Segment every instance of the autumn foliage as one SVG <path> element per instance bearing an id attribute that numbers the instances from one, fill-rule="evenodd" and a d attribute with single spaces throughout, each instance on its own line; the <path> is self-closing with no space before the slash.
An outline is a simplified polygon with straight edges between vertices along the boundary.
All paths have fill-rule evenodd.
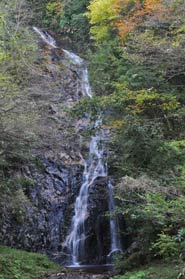
<path id="1" fill-rule="evenodd" d="M 120 19 L 115 22 L 115 26 L 118 30 L 120 37 L 123 38 L 139 24 L 142 23 L 143 19 L 149 14 L 156 13 L 163 10 L 163 6 L 162 5 L 161 0 L 146 0 L 144 1 L 136 0 L 133 2 L 129 0 L 123 1 L 119 0 L 118 1 L 120 5 L 121 6 L 123 2 L 125 3 L 124 4 L 121 11 L 123 12 L 127 11 L 126 15 L 120 16 Z"/>
<path id="2" fill-rule="evenodd" d="M 92 25 L 91 32 L 96 40 L 99 41 L 107 36 L 109 29 L 116 30 L 122 39 L 124 39 L 126 35 L 137 27 L 137 25 L 142 23 L 148 15 L 154 15 L 158 18 L 164 16 L 165 11 L 165 7 L 162 2 L 162 0 L 143 0 L 145 1 L 137 0 L 95 0 L 90 2 L 89 8 L 89 12 L 87 15 L 89 18 Z"/>

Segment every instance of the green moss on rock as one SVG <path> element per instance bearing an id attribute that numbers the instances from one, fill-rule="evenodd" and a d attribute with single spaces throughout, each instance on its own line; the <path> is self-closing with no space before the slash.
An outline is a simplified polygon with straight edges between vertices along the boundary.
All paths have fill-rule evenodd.
<path id="1" fill-rule="evenodd" d="M 50 261 L 46 255 L 39 254 L 35 253 L 31 253 L 6 247 L 4 246 L 0 246 L 0 279 L 27 279 L 36 278 L 38 279 L 48 273 L 56 272 L 60 270 L 62 268 L 51 261 Z"/>
<path id="2" fill-rule="evenodd" d="M 173 279 L 178 278 L 182 279 L 185 278 L 185 276 L 183 273 L 184 264 L 182 262 L 172 263 L 174 262 L 168 263 L 164 263 L 163 262 L 156 264 L 152 264 L 142 267 L 138 270 L 133 271 L 131 272 L 127 272 L 123 275 L 117 275 L 113 278 L 116 279 Z"/>

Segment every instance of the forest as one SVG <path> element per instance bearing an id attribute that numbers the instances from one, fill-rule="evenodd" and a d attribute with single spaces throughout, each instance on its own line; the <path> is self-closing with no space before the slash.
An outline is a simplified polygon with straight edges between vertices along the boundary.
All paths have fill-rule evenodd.
<path id="1" fill-rule="evenodd" d="M 72 278 L 65 269 L 65 254 L 69 253 L 73 258 L 72 264 L 104 265 L 106 256 L 111 254 L 111 262 L 114 266 L 113 279 L 185 279 L 185 94 L 185 13 L 185 0 L 36 0 L 0 0 L 0 6 L 0 259 L 0 279 L 53 279 Z M 75 217 L 79 212 L 81 206 L 76 203 L 81 199 L 83 206 L 81 215 L 84 229 L 82 234 L 82 223 L 76 230 L 76 234 L 85 235 L 85 252 L 74 252 L 74 243 L 82 241 L 74 237 L 75 227 Z M 78 277 L 77 272 L 74 278 L 111 278 L 106 274 L 102 277 Z M 115 230 L 118 244 L 111 233 L 111 228 Z M 109 250 L 110 242 L 115 249 L 115 253 Z M 88 183 L 86 197 L 82 192 Z"/>

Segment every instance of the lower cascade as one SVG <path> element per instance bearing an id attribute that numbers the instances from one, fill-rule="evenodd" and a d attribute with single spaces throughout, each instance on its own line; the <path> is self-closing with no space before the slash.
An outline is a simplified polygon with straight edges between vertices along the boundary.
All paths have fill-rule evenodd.
<path id="1" fill-rule="evenodd" d="M 85 161 L 85 166 L 83 176 L 83 182 L 78 196 L 75 203 L 75 213 L 72 219 L 72 227 L 70 232 L 66 239 L 66 245 L 72 257 L 72 263 L 77 266 L 85 257 L 86 252 L 85 249 L 85 241 L 87 236 L 85 230 L 85 222 L 88 216 L 88 205 L 89 189 L 93 184 L 97 177 L 107 177 L 107 172 L 103 160 L 103 149 L 98 146 L 100 142 L 101 138 L 98 133 L 91 138 L 89 146 L 89 157 L 87 161 Z"/>
<path id="2" fill-rule="evenodd" d="M 110 213 L 109 228 L 109 235 L 110 241 L 108 251 L 105 256 L 107 260 L 111 259 L 113 254 L 118 251 L 121 251 L 121 245 L 119 237 L 119 229 L 117 221 L 114 215 L 115 206 L 112 183 L 109 178 L 104 156 L 104 143 L 103 145 L 104 133 L 102 128 L 101 130 L 101 124 L 102 122 L 101 117 L 95 122 L 94 127 L 96 131 L 91 137 L 88 144 L 89 149 L 87 158 L 83 158 L 82 153 L 80 155 L 84 163 L 84 168 L 82 182 L 79 192 L 74 203 L 74 213 L 71 221 L 71 225 L 63 245 L 67 255 L 69 255 L 69 264 L 77 267 L 83 264 L 90 264 L 88 258 L 88 247 L 87 243 L 90 237 L 87 229 L 90 217 L 89 208 L 89 199 L 97 180 L 103 179 L 103 182 L 106 187 L 108 200 L 107 203 L 107 209 Z M 62 50 L 66 56 L 66 58 L 70 60 L 72 64 L 76 65 L 79 71 L 80 80 L 80 84 L 82 95 L 87 97 L 92 98 L 92 93 L 88 78 L 88 71 L 84 61 L 77 55 L 66 50 Z M 45 43 L 49 45 L 53 49 L 58 48 L 55 40 L 46 32 L 41 31 L 38 27 L 33 27 L 34 31 L 39 34 Z M 102 246 L 101 239 L 96 241 Z M 99 248 L 97 253 L 100 253 L 101 248 Z M 87 116 L 87 120 L 91 117 Z"/>

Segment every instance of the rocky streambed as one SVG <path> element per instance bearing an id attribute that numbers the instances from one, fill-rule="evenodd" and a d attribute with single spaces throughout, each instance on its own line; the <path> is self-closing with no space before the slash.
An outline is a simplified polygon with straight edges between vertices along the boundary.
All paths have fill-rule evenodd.
<path id="1" fill-rule="evenodd" d="M 83 272 L 77 271 L 79 272 L 65 272 L 52 275 L 48 277 L 44 277 L 43 279 L 111 279 L 113 278 L 111 274 L 109 273 L 99 274 L 95 274 Z"/>
<path id="2" fill-rule="evenodd" d="M 49 276 L 42 279 L 113 279 L 114 272 L 114 268 L 112 264 L 106 264 L 104 265 L 94 265 L 70 266 L 66 266 L 64 270 L 62 272 L 55 274 Z"/>

